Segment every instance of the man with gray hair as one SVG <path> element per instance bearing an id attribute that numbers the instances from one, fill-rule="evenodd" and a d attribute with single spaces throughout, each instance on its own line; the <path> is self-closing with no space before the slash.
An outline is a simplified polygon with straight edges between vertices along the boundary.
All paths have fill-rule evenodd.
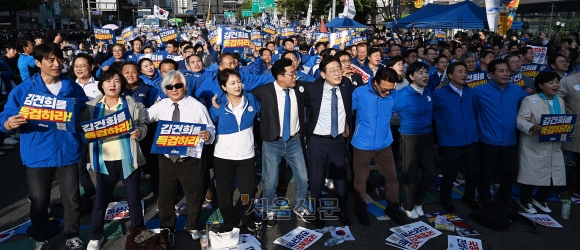
<path id="1" fill-rule="evenodd" d="M 475 52 L 467 51 L 461 55 L 461 59 L 460 61 L 465 63 L 467 67 L 467 69 L 466 69 L 468 73 L 471 73 L 476 71 L 477 63 L 477 54 L 473 53 Z"/>

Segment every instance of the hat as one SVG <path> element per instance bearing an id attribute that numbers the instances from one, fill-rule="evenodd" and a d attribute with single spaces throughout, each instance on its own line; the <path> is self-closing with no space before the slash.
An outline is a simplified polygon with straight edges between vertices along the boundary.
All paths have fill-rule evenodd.
<path id="1" fill-rule="evenodd" d="M 521 38 L 518 40 L 524 41 L 526 44 L 529 43 L 529 39 L 527 38 Z"/>
<path id="2" fill-rule="evenodd" d="M 438 41 L 436 40 L 432 40 L 427 44 L 430 45 L 438 45 Z"/>

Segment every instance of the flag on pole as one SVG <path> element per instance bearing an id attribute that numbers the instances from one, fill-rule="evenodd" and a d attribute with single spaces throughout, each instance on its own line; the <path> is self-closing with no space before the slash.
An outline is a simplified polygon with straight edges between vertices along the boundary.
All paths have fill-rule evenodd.
<path id="1" fill-rule="evenodd" d="M 154 16 L 162 20 L 167 20 L 168 16 L 169 16 L 169 12 L 163 9 L 156 5 L 154 5 Z"/>
<path id="2" fill-rule="evenodd" d="M 330 22 L 332 19 L 332 6 L 329 10 L 329 13 L 327 21 Z"/>
<path id="3" fill-rule="evenodd" d="M 355 17 L 356 13 L 356 9 L 353 0 L 344 0 L 344 9 L 342 15 L 342 16 L 347 18 L 352 19 Z"/>
<path id="4" fill-rule="evenodd" d="M 318 31 L 323 32 L 328 32 L 325 26 L 324 20 L 324 16 L 322 15 L 321 17 L 320 30 Z"/>
<path id="5" fill-rule="evenodd" d="M 310 0 L 310 2 L 308 8 L 306 20 L 305 24 L 308 28 L 311 24 L 310 21 L 311 23 L 312 11 L 312 0 Z"/>

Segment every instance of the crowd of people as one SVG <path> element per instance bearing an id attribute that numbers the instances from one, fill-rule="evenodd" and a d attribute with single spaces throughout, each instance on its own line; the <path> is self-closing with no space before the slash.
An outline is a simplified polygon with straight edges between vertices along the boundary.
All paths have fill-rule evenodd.
<path id="1" fill-rule="evenodd" d="M 410 34 L 402 41 L 382 32 L 354 46 L 331 47 L 328 43 L 307 41 L 298 36 L 266 42 L 262 49 L 252 45 L 250 54 L 220 52 L 220 46 L 174 40 L 159 44 L 141 35 L 126 44 L 107 45 L 90 41 L 81 31 L 75 45 L 68 44 L 69 34 L 53 32 L 55 37 L 3 34 L 13 40 L 6 44 L 0 62 L 1 88 L 0 149 L 7 152 L 20 142 L 20 154 L 27 176 L 33 237 L 37 250 L 50 249 L 48 207 L 53 176 L 56 172 L 65 211 L 64 228 L 67 248 L 80 249 L 84 245 L 79 236 L 81 186 L 86 197 L 94 197 L 91 216 L 92 228 L 87 249 L 101 249 L 104 238 L 104 214 L 117 182 L 122 181 L 131 212 L 131 228 L 144 228 L 140 192 L 141 178 L 148 178 L 158 202 L 161 234 L 169 240 L 176 224 L 175 197 L 183 189 L 187 203 L 187 229 L 193 240 L 199 239 L 198 222 L 204 201 L 212 199 L 209 169 L 213 168 L 219 207 L 224 220 L 224 233 L 238 228 L 254 233 L 263 218 L 267 227 L 276 227 L 278 220 L 276 211 L 285 197 L 276 197 L 280 174 L 289 166 L 292 170 L 296 189 L 292 209 L 297 218 L 322 229 L 326 221 L 338 219 L 342 225 L 351 225 L 347 200 L 352 185 L 356 219 L 363 227 L 370 224 L 365 200 L 371 161 L 375 164 L 382 178 L 387 205 L 383 212 L 399 225 L 424 215 L 423 204 L 426 195 L 438 179 L 441 207 L 450 212 L 457 212 L 450 197 L 455 183 L 466 185 L 462 201 L 475 211 L 495 200 L 526 213 L 551 212 L 547 202 L 553 191 L 561 191 L 568 187 L 563 150 L 580 154 L 580 142 L 539 142 L 543 114 L 579 114 L 580 107 L 580 62 L 576 32 L 562 39 L 557 50 L 542 32 L 536 38 L 527 32 L 508 41 L 479 32 L 467 43 L 461 34 L 447 43 Z M 122 110 L 128 110 L 135 130 L 129 133 L 85 144 L 83 132 L 63 130 L 28 121 L 20 112 L 30 94 L 74 100 L 73 116 L 75 124 L 105 117 Z M 198 135 L 205 144 L 201 159 L 185 155 L 150 153 L 159 120 L 206 126 Z M 254 216 L 257 171 L 261 171 L 263 216 Z M 544 63 L 534 63 L 534 51 L 528 45 L 547 46 L 547 57 Z M 244 211 L 242 218 L 237 218 L 233 203 L 234 187 L 241 193 Z M 515 201 L 509 196 L 517 182 L 520 187 L 521 201 Z M 164 59 L 158 62 L 142 54 L 162 54 Z M 326 188 L 333 188 L 335 200 L 325 197 Z M 332 213 L 324 213 L 324 207 L 334 200 Z M 580 182 L 576 181 L 573 194 L 580 197 Z M 92 182 L 87 166 L 96 173 L 96 183 Z M 500 184 L 497 193 L 489 191 L 496 181 Z M 261 156 L 261 170 L 256 170 L 255 161 Z"/>

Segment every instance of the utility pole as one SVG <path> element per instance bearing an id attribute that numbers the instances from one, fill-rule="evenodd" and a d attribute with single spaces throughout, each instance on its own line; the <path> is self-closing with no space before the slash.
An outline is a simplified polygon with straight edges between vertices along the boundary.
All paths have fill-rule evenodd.
<path id="1" fill-rule="evenodd" d="M 90 31 L 92 29 L 91 14 L 91 8 L 90 6 L 91 2 L 89 1 L 87 1 L 88 7 L 87 5 L 88 9 L 88 22 L 87 27 Z"/>
<path id="2" fill-rule="evenodd" d="M 334 19 L 336 15 L 336 0 L 333 0 L 332 5 L 332 12 L 331 14 L 332 18 L 330 19 Z"/>

